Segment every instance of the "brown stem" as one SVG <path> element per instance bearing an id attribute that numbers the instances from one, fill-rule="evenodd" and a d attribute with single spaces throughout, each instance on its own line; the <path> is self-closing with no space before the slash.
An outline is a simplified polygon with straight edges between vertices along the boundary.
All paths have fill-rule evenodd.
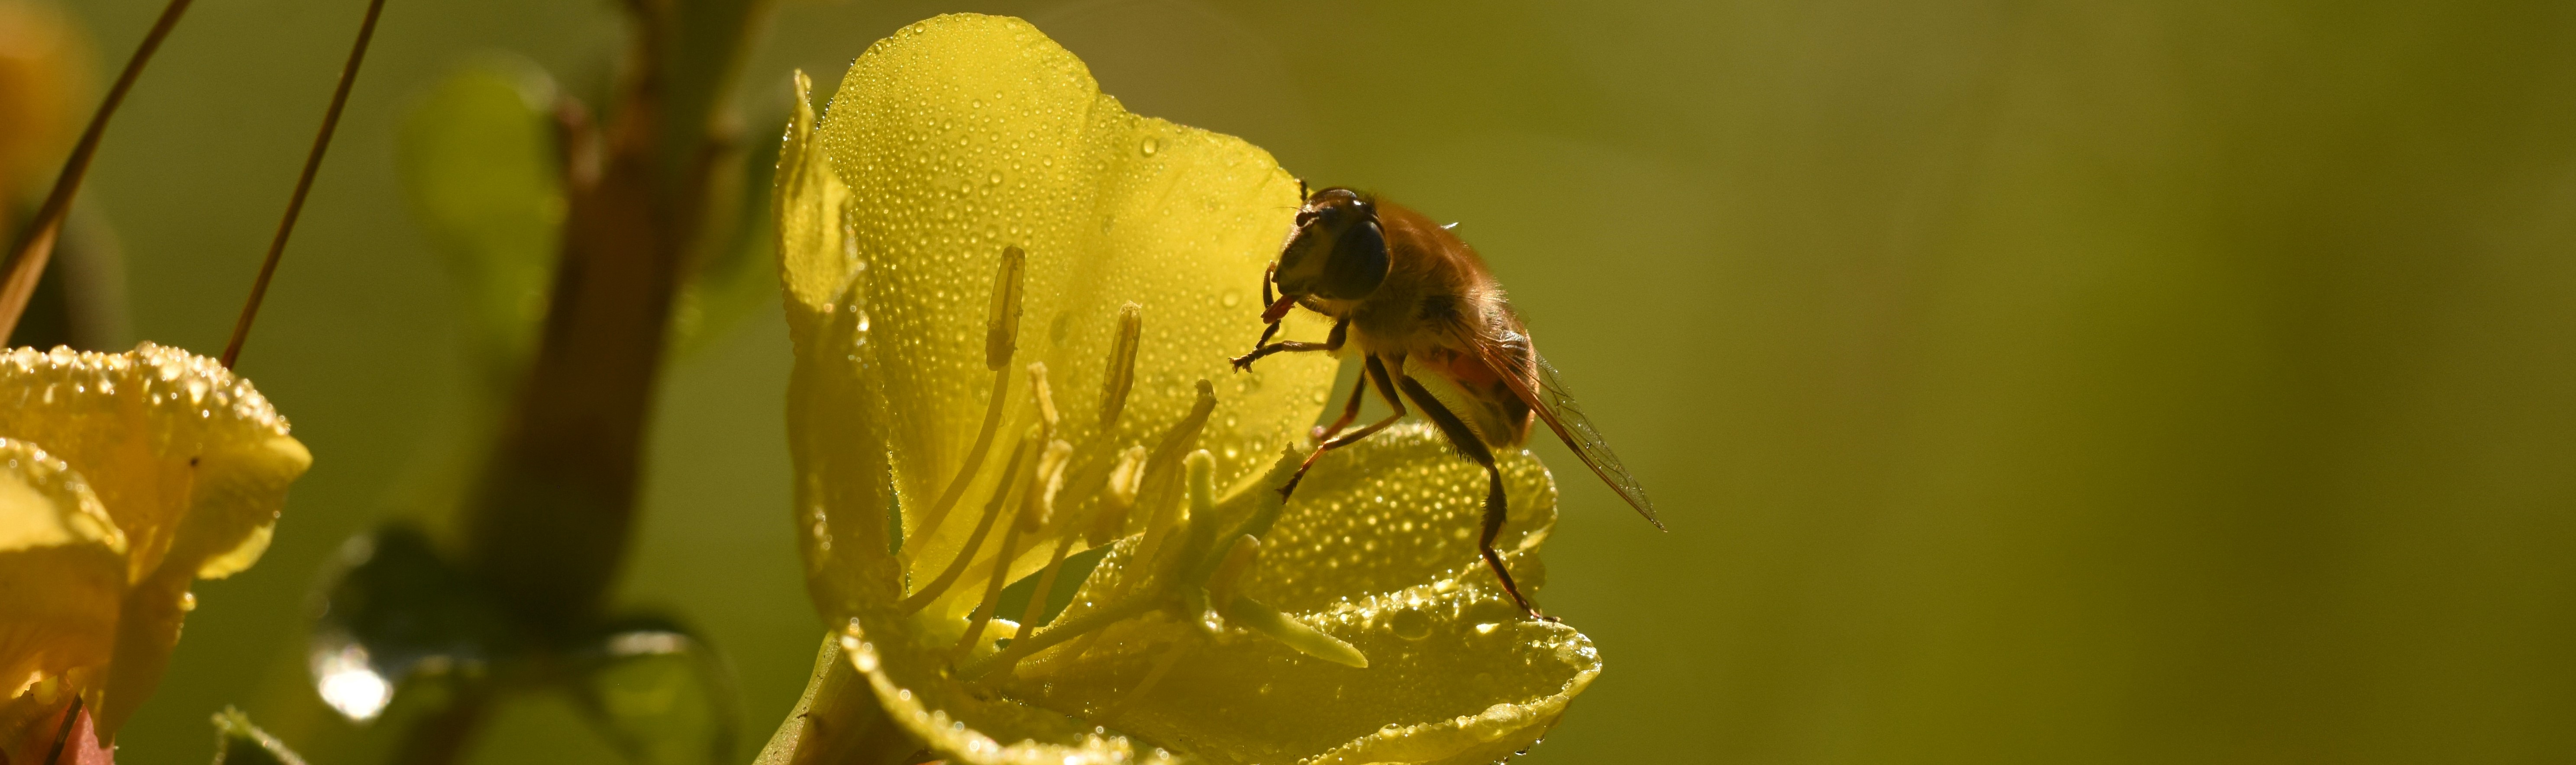
<path id="1" fill-rule="evenodd" d="M 11 250 L 10 263 L 5 279 L 0 281 L 0 344 L 11 335 L 45 269 L 71 202 L 102 139 L 105 128 L 147 63 L 190 5 L 193 0 L 170 0 L 128 61 L 74 147 L 47 198 Z"/>
<path id="2" fill-rule="evenodd" d="M 335 131 L 381 13 L 384 0 L 371 0 L 322 122 L 280 223 L 220 361 L 228 369 L 233 366 L 245 341 Z"/>
<path id="3" fill-rule="evenodd" d="M 717 110 L 763 2 L 708 0 L 639 0 L 628 71 L 598 138 L 602 158 L 596 179 L 571 179 L 562 252 L 539 346 L 466 522 L 468 554 L 473 566 L 522 624 L 549 638 L 568 638 L 597 617 L 630 538 L 642 452 L 676 292 L 708 201 L 704 195 L 724 129 Z"/>

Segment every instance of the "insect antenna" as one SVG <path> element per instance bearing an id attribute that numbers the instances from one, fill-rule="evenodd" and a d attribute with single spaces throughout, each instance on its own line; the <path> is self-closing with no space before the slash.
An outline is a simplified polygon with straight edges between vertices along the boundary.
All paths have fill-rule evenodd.
<path id="1" fill-rule="evenodd" d="M 0 281 L 0 344 L 10 336 L 26 307 L 50 259 L 59 231 L 108 123 L 145 66 L 191 4 L 193 0 L 170 0 L 127 62 L 67 158 L 57 180 L 35 217 L 11 248 L 9 269 L 4 281 Z"/>
<path id="2" fill-rule="evenodd" d="M 334 93 L 280 223 L 220 361 L 227 370 L 234 365 L 244 343 L 332 138 L 379 19 L 385 0 L 370 0 L 348 58 L 338 80 Z"/>

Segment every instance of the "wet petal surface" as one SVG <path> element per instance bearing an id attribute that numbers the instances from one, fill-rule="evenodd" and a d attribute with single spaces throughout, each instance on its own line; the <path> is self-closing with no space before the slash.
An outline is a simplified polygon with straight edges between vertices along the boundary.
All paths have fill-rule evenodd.
<path id="1" fill-rule="evenodd" d="M 158 682 L 194 597 L 187 590 L 196 579 L 224 577 L 248 567 L 265 551 L 289 485 L 310 466 L 310 453 L 288 434 L 288 424 L 251 385 L 211 359 L 146 342 L 131 352 L 117 354 L 17 348 L 0 355 L 0 437 L 32 443 L 78 472 L 124 538 L 126 584 L 118 618 L 113 663 L 96 719 L 102 736 L 110 737 Z"/>
<path id="2" fill-rule="evenodd" d="M 841 649 L 887 717 L 951 762 L 1493 762 L 1535 741 L 1600 670 L 1598 654 L 1572 627 L 1525 619 L 1475 554 L 1486 477 L 1421 423 L 1407 423 L 1322 460 L 1284 508 L 1273 491 L 1284 446 L 1292 466 L 1332 383 L 1332 360 L 1291 354 L 1265 359 L 1258 374 L 1234 374 L 1226 362 L 1260 336 L 1260 278 L 1288 228 L 1298 185 L 1263 152 L 1238 140 L 1126 113 L 1072 56 L 1018 19 L 962 15 L 927 20 L 878 43 L 853 66 L 825 117 L 803 108 L 788 128 L 777 176 L 782 273 L 798 360 L 789 395 L 800 532 L 817 608 L 843 627 Z M 1004 613 L 971 638 L 967 616 L 995 584 L 992 557 L 1008 549 L 1011 580 L 1043 567 L 1055 540 L 1083 546 L 1084 513 L 1110 503 L 1135 503 L 1071 606 L 1032 637 Z M 1512 512 L 1497 544 L 1529 590 L 1544 579 L 1534 550 L 1554 521 L 1555 488 L 1546 470 L 1520 450 L 1500 455 Z M 1141 307 L 1133 386 L 1113 426 L 1100 414 L 1122 304 Z M 899 604 L 963 558 L 966 571 L 922 611 Z M 964 466 L 981 460 L 974 480 L 946 510 L 932 509 Z M 1301 314 L 1282 337 L 1321 340 L 1325 326 Z M 1050 486 L 1069 491 L 1047 513 L 1023 511 Z M 1017 308 L 1017 332 L 993 333 L 1000 306 Z M 1084 464 L 1100 468 L 1105 485 L 1072 480 Z M 1202 430 L 1179 427 L 1194 406 L 1206 406 Z M 1277 517 L 1245 541 L 1246 518 Z M 999 400 L 1002 414 L 987 436 L 988 403 Z M 1021 269 L 1006 267 L 1006 247 L 1025 254 Z M 1042 397 L 1061 415 L 1051 426 L 1040 415 Z"/>
<path id="3" fill-rule="evenodd" d="M 1264 267 L 1286 233 L 1298 186 L 1265 152 L 1234 138 L 1131 114 L 1099 91 L 1080 61 L 1017 19 L 960 15 L 924 21 L 874 45 L 854 66 L 812 138 L 848 195 L 838 214 L 816 214 L 807 227 L 843 222 L 848 235 L 840 277 L 790 274 L 792 285 L 850 283 L 850 303 L 863 304 L 896 476 L 911 530 L 968 459 L 997 377 L 1007 387 L 1005 416 L 982 475 L 952 511 L 964 515 L 992 492 L 1013 437 L 1035 420 L 1018 367 L 1043 361 L 1066 416 L 1057 437 L 1080 446 L 1099 436 L 1098 401 L 1120 306 L 1138 302 L 1144 316 L 1136 380 L 1108 443 L 1140 443 L 1182 417 L 1198 379 L 1215 381 L 1219 406 L 1198 441 L 1217 457 L 1221 482 L 1266 465 L 1269 453 L 1309 425 L 1330 383 L 1330 358 L 1276 358 L 1256 372 L 1236 374 L 1225 363 L 1259 336 L 1258 293 Z M 1027 253 L 1022 317 L 1009 370 L 998 376 L 987 365 L 985 338 L 997 264 L 1007 246 Z M 927 539 L 910 539 L 915 580 L 931 577 L 966 539 L 968 523 L 948 522 Z M 1288 334 L 1321 339 L 1320 323 L 1302 319 Z M 831 265 L 828 258 L 790 254 L 787 261 Z"/>

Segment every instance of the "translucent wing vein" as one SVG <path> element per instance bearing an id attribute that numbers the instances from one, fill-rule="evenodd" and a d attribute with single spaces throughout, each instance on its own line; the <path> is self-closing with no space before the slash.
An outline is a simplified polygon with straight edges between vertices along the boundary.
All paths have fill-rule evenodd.
<path id="1" fill-rule="evenodd" d="M 1557 370 L 1530 347 L 1526 336 L 1508 331 L 1500 341 L 1476 344 L 1489 366 L 1498 372 L 1517 396 L 1530 407 L 1587 466 L 1636 510 L 1659 529 L 1663 528 L 1643 487 L 1625 467 L 1562 380 Z"/>

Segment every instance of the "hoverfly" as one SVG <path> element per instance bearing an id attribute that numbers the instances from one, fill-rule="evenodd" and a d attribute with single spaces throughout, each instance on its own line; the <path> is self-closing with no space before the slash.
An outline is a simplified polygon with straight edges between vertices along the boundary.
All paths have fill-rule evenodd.
<path id="1" fill-rule="evenodd" d="M 1289 497 L 1309 467 L 1326 452 L 1357 442 L 1403 419 L 1411 400 L 1461 454 L 1482 466 L 1489 476 L 1478 552 L 1525 614 L 1546 619 L 1521 592 L 1492 544 L 1506 519 L 1505 486 L 1492 449 L 1525 444 L 1534 416 L 1566 443 L 1600 478 L 1660 530 L 1651 502 L 1562 384 L 1555 369 L 1542 358 L 1484 262 L 1464 240 L 1412 209 L 1338 186 L 1306 195 L 1292 231 L 1263 281 L 1265 331 L 1253 351 L 1231 361 L 1240 372 L 1267 355 L 1285 352 L 1338 352 L 1355 341 L 1366 365 L 1338 420 L 1314 433 L 1321 443 L 1279 490 Z M 1300 306 L 1335 320 L 1325 342 L 1271 341 L 1287 311 Z M 1372 385 L 1394 413 L 1346 434 Z M 1453 411 L 1415 378 L 1417 374 L 1437 375 L 1465 396 L 1466 412 Z"/>

